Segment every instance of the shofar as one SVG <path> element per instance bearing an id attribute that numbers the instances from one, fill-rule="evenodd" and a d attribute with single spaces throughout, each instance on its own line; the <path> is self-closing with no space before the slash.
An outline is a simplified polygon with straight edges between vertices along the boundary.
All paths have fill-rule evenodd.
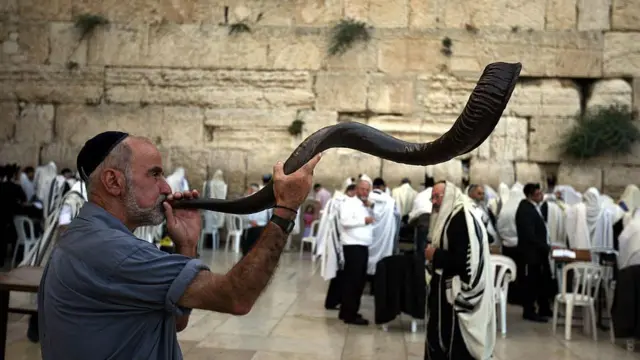
<path id="1" fill-rule="evenodd" d="M 463 111 L 450 130 L 431 143 L 412 143 L 400 140 L 374 128 L 357 122 L 342 123 L 326 127 L 317 131 L 302 142 L 284 164 L 284 174 L 292 174 L 317 154 L 331 148 L 349 148 L 398 163 L 420 166 L 424 166 L 442 163 L 469 152 L 481 145 L 491 134 L 501 117 L 514 89 L 522 67 L 521 63 L 512 63 L 496 62 L 486 66 Z M 250 196 L 233 200 L 228 200 L 204 198 L 176 201 L 171 205 L 175 208 L 185 208 L 207 210 L 235 214 L 248 214 L 255 213 L 274 206 L 275 200 L 272 180 L 264 188 Z"/>

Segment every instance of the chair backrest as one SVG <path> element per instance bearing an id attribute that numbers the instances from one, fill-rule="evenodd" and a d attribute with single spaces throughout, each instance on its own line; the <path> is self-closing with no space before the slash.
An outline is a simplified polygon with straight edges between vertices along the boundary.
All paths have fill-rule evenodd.
<path id="1" fill-rule="evenodd" d="M 516 277 L 516 264 L 511 258 L 504 255 L 492 254 L 490 257 L 494 272 L 494 288 L 497 289 L 505 288 L 509 282 L 515 281 Z"/>
<path id="2" fill-rule="evenodd" d="M 597 297 L 600 285 L 604 272 L 602 266 L 589 262 L 574 262 L 568 264 L 563 267 L 562 278 L 562 296 L 565 297 L 569 293 L 574 294 L 574 296 L 586 296 L 594 298 Z M 573 272 L 573 285 L 571 290 L 568 289 L 569 285 L 567 281 L 569 272 Z"/>
<path id="3" fill-rule="evenodd" d="M 318 233 L 319 229 L 320 221 L 318 218 L 311 223 L 311 232 L 310 237 L 316 237 Z"/>
<path id="4" fill-rule="evenodd" d="M 228 214 L 227 216 L 226 227 L 228 231 L 241 231 L 242 229 L 243 224 L 243 220 L 241 216 L 240 215 L 232 214 Z"/>
<path id="5" fill-rule="evenodd" d="M 14 225 L 18 235 L 19 239 L 24 241 L 26 243 L 30 242 L 34 243 L 37 239 L 35 235 L 34 225 L 33 221 L 29 218 L 25 216 L 14 216 Z M 28 235 L 25 227 L 26 226 L 28 230 Z"/>

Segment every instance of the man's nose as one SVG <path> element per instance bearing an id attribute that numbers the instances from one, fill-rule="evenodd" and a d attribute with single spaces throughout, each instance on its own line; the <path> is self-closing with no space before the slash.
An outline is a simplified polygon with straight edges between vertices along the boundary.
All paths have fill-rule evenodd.
<path id="1" fill-rule="evenodd" d="M 161 194 L 166 195 L 168 195 L 172 193 L 171 188 L 165 179 L 162 179 L 161 182 L 160 186 L 160 190 Z"/>

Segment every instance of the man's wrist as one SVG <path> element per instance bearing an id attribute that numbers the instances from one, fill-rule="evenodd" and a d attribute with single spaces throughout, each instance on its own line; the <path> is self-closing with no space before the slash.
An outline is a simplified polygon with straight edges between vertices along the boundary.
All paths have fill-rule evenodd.
<path id="1" fill-rule="evenodd" d="M 297 218 L 297 213 L 295 213 L 288 209 L 280 208 L 274 208 L 273 210 L 273 214 L 288 220 L 293 220 Z"/>
<path id="2" fill-rule="evenodd" d="M 175 249 L 176 253 L 178 253 L 182 255 L 194 258 L 197 256 L 197 245 L 193 246 L 183 246 L 176 244 L 175 245 Z"/>

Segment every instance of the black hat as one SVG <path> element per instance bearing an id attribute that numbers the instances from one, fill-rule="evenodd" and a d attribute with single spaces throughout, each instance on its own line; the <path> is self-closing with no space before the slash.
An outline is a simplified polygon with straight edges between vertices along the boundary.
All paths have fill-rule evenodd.
<path id="1" fill-rule="evenodd" d="M 88 179 L 91 174 L 118 144 L 124 140 L 129 134 L 127 133 L 115 131 L 108 131 L 99 134 L 88 140 L 80 151 L 77 158 L 77 169 L 80 176 L 83 181 L 88 181 Z"/>

